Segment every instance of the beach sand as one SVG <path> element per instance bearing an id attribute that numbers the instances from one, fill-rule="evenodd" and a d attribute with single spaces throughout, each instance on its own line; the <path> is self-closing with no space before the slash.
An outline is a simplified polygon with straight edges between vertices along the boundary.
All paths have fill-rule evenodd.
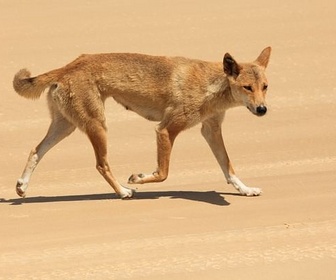
<path id="1" fill-rule="evenodd" d="M 312 0 L 305 4 L 288 1 L 189 1 L 185 0 L 157 1 L 27 1 L 0 1 L 0 62 L 0 142 L 1 166 L 0 181 L 0 279 L 232 279 L 334 279 L 336 260 L 336 66 L 336 2 Z M 267 72 L 269 87 L 267 99 L 269 111 L 265 117 L 259 119 L 242 107 L 228 111 L 223 125 L 224 139 L 237 174 L 245 184 L 262 188 L 264 193 L 259 197 L 242 197 L 228 184 L 200 132 L 200 125 L 182 133 L 177 139 L 173 150 L 169 178 L 161 184 L 139 185 L 134 200 L 120 201 L 96 170 L 93 150 L 86 136 L 78 131 L 51 150 L 40 163 L 33 176 L 25 200 L 15 194 L 16 181 L 21 174 L 30 151 L 44 137 L 50 122 L 45 95 L 35 102 L 17 96 L 12 87 L 13 76 L 19 69 L 27 67 L 34 76 L 63 66 L 83 53 L 134 52 L 156 55 L 181 56 L 219 62 L 227 51 L 239 62 L 253 61 L 266 46 L 272 46 L 273 51 Z M 155 123 L 145 120 L 108 99 L 106 105 L 109 145 L 109 158 L 114 174 L 123 185 L 131 173 L 152 172 L 156 166 Z"/>

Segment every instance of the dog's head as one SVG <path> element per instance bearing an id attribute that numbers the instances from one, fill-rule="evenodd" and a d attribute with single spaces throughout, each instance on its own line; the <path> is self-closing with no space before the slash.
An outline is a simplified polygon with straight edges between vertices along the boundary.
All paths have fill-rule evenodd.
<path id="1" fill-rule="evenodd" d="M 265 74 L 265 70 L 268 64 L 271 52 L 271 47 L 266 47 L 261 53 L 255 61 L 251 63 L 244 63 L 238 64 L 230 54 L 226 53 L 223 60 L 223 65 L 224 71 L 228 78 L 232 94 L 233 97 L 238 104 L 246 106 L 252 113 L 258 116 L 266 115 L 267 109 L 265 101 L 265 96 L 267 91 L 268 85 L 267 79 Z"/>

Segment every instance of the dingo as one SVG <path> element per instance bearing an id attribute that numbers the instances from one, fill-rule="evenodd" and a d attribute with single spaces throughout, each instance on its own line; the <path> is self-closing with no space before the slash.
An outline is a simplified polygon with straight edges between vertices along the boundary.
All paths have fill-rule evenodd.
<path id="1" fill-rule="evenodd" d="M 104 54 L 82 55 L 68 65 L 35 77 L 26 69 L 20 70 L 14 77 L 13 86 L 17 93 L 27 98 L 36 99 L 48 88 L 48 103 L 52 121 L 46 136 L 37 147 L 32 150 L 21 178 L 17 182 L 16 189 L 18 196 L 25 197 L 29 181 L 35 168 L 44 155 L 54 146 L 74 131 L 76 127 L 86 133 L 93 146 L 96 158 L 96 168 L 121 198 L 129 198 L 133 196 L 134 190 L 121 185 L 112 174 L 107 158 L 107 140 L 104 110 L 104 102 L 110 96 L 127 109 L 135 112 L 149 120 L 160 122 L 156 128 L 157 138 L 157 168 L 152 174 L 132 174 L 128 180 L 128 184 L 139 184 L 164 181 L 168 175 L 170 156 L 174 140 L 180 132 L 202 122 L 201 132 L 209 145 L 221 168 L 228 183 L 232 184 L 242 195 L 252 196 L 261 194 L 261 189 L 247 187 L 235 175 L 224 145 L 222 137 L 221 126 L 226 110 L 236 106 L 246 106 L 254 115 L 263 116 L 266 112 L 265 99 L 268 83 L 264 72 L 268 64 L 271 51 L 270 47 L 264 49 L 253 63 L 237 63 L 231 55 L 226 52 L 222 64 L 178 57 L 163 57 L 138 54 Z"/>

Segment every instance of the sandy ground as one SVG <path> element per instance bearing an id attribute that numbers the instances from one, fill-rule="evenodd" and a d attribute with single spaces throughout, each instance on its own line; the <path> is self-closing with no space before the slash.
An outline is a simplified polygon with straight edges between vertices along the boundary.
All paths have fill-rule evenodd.
<path id="1" fill-rule="evenodd" d="M 336 2 L 313 0 L 304 5 L 299 1 L 189 1 L 185 0 L 155 1 L 4 1 L 0 2 L 0 87 L 1 91 L 0 114 L 0 168 L 0 279 L 270 279 L 335 279 L 336 251 L 336 85 Z M 220 62 L 224 53 L 229 52 L 239 61 L 254 60 L 261 50 L 269 44 L 274 48 L 268 70 L 269 86 L 268 100 L 270 112 L 263 118 L 256 118 L 243 107 L 229 111 L 223 127 L 227 147 L 237 173 L 246 184 L 263 188 L 263 196 L 252 198 L 239 196 L 232 186 L 227 185 L 209 149 L 199 133 L 200 125 L 185 132 L 177 140 L 173 151 L 170 176 L 163 184 L 140 185 L 135 199 L 128 201 L 119 200 L 95 169 L 94 155 L 88 140 L 78 131 L 51 150 L 34 173 L 26 200 L 18 198 L 14 190 L 16 179 L 20 176 L 30 150 L 42 139 L 49 125 L 49 118 L 45 97 L 35 102 L 20 98 L 12 88 L 12 78 L 20 68 L 27 67 L 36 75 L 64 65 L 83 53 L 116 52 L 138 52 L 159 55 L 178 55 Z M 115 174 L 123 184 L 132 172 L 151 172 L 156 167 L 154 124 L 124 110 L 111 99 L 106 106 L 109 131 L 109 157 Z"/>

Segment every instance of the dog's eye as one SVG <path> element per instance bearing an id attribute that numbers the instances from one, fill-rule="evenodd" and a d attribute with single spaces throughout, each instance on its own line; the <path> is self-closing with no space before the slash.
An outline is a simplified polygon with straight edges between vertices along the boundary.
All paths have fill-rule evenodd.
<path id="1" fill-rule="evenodd" d="M 263 88 L 264 92 L 266 89 L 267 91 L 268 85 L 265 84 Z"/>
<path id="2" fill-rule="evenodd" d="M 252 93 L 253 90 L 251 86 L 243 86 L 244 89 L 248 91 L 251 91 Z"/>

